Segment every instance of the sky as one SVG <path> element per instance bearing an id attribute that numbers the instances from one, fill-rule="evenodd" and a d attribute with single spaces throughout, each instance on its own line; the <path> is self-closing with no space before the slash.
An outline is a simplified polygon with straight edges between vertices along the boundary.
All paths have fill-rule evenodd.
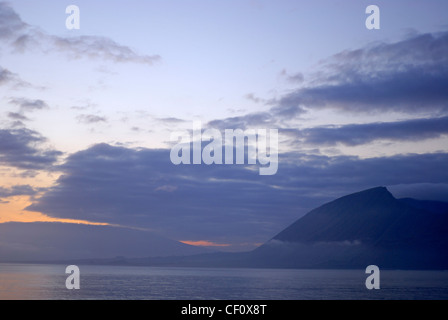
<path id="1" fill-rule="evenodd" d="M 143 228 L 177 241 L 228 251 L 249 250 L 265 242 L 311 209 L 340 196 L 377 186 L 387 186 L 395 196 L 448 201 L 448 26 L 446 15 L 448 4 L 445 0 L 417 1 L 333 1 L 189 0 L 147 1 L 90 0 L 86 1 L 15 0 L 0 3 L 0 223 L 48 221 Z M 251 165 L 175 165 L 170 161 L 171 133 L 191 129 L 200 120 L 204 129 L 275 129 L 279 131 L 278 169 L 275 175 L 261 176 Z M 367 5 L 376 4 L 380 10 L 380 29 L 368 30 L 365 25 Z M 80 8 L 80 28 L 68 30 L 66 8 L 71 4 Z"/>

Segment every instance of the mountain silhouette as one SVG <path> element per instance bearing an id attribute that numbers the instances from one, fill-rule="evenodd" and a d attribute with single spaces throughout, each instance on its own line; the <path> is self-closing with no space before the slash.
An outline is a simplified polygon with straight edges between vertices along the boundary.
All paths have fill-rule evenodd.
<path id="1" fill-rule="evenodd" d="M 386 188 L 379 187 L 350 195 L 333 201 L 313 210 L 280 233 L 274 237 L 275 240 L 291 242 L 310 243 L 322 242 L 359 241 L 365 243 L 369 243 L 377 239 L 384 233 L 385 229 L 397 223 L 404 211 L 403 205 L 394 198 Z"/>
<path id="2" fill-rule="evenodd" d="M 211 267 L 295 268 L 346 268 L 350 269 L 359 268 L 365 269 L 368 265 L 375 264 L 381 268 L 398 269 L 448 269 L 448 210 L 448 203 L 410 199 L 397 199 L 384 187 L 377 187 L 342 197 L 313 210 L 276 235 L 268 242 L 251 252 L 239 253 L 213 253 L 190 256 L 135 259 L 129 259 L 127 263 L 141 265 Z"/>
<path id="3" fill-rule="evenodd" d="M 0 225 L 0 256 L 4 262 L 8 260 L 21 261 L 69 260 L 78 259 L 81 263 L 168 266 L 215 267 L 294 268 L 364 268 L 372 264 L 388 269 L 448 269 L 448 203 L 410 199 L 397 199 L 384 187 L 377 187 L 345 196 L 325 204 L 309 212 L 261 246 L 251 252 L 229 253 L 208 253 L 201 249 L 158 237 L 143 231 L 102 226 L 82 226 L 48 223 L 11 223 Z M 118 261 L 114 256 L 126 256 Z"/>
<path id="4" fill-rule="evenodd" d="M 121 260 L 125 257 L 165 256 L 172 255 L 190 255 L 208 252 L 204 249 L 188 245 L 159 236 L 148 231 L 121 227 L 45 222 L 22 223 L 12 222 L 0 224 L 0 262 L 51 262 L 61 260 L 84 259 L 92 260 L 105 259 Z"/>
<path id="5" fill-rule="evenodd" d="M 349 268 L 366 266 L 370 264 L 380 265 L 387 268 L 422 269 L 448 269 L 448 210 L 448 204 L 434 201 L 421 201 L 413 199 L 397 199 L 384 187 L 378 187 L 342 197 L 313 210 L 282 231 L 265 244 L 252 252 L 252 259 L 259 265 L 272 267 L 325 268 Z"/>

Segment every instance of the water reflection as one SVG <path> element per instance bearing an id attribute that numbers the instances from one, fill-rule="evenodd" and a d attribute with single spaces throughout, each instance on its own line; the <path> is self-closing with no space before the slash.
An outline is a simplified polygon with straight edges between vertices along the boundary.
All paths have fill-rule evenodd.
<path id="1" fill-rule="evenodd" d="M 366 290 L 364 282 L 366 278 L 364 270 L 306 270 L 183 268 L 131 267 L 107 266 L 80 266 L 81 278 L 81 290 L 66 290 L 65 281 L 68 276 L 65 272 L 66 265 L 42 265 L 0 264 L 0 300 L 23 300 L 108 299 L 119 300 L 123 299 L 134 300 L 183 300 L 187 299 L 204 300 L 256 300 L 359 299 L 448 299 L 448 272 L 440 271 L 413 271 L 385 270 L 381 272 L 381 290 Z"/>
<path id="2" fill-rule="evenodd" d="M 61 290 L 64 285 L 64 270 L 62 266 L 30 265 L 4 264 L 0 264 L 0 300 L 41 300 L 54 299 L 54 289 L 60 288 Z"/>

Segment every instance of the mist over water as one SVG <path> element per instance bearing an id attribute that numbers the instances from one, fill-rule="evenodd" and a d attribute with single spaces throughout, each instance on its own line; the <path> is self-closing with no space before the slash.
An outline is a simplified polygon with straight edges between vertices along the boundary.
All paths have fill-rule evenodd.
<path id="1" fill-rule="evenodd" d="M 66 266 L 57 265 L 0 264 L 0 299 L 51 300 L 79 299 L 124 300 L 283 300 L 356 299 L 448 299 L 448 271 L 417 271 L 381 270 L 381 290 L 367 290 L 365 286 L 366 275 L 364 270 L 318 270 L 276 269 L 230 269 L 208 268 L 177 268 L 102 266 L 79 266 L 81 275 L 81 290 L 67 290 L 65 286 L 67 275 L 65 271 Z"/>

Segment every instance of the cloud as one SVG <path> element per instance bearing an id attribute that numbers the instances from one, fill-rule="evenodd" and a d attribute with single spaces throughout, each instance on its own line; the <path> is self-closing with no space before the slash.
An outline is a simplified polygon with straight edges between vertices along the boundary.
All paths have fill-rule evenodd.
<path id="1" fill-rule="evenodd" d="M 39 99 L 34 100 L 30 99 L 22 98 L 13 98 L 11 99 L 10 99 L 9 103 L 20 107 L 21 111 L 25 112 L 39 110 L 47 109 L 49 108 L 48 104 L 44 101 Z"/>
<path id="2" fill-rule="evenodd" d="M 54 217 L 86 220 L 141 227 L 162 231 L 166 236 L 176 239 L 205 239 L 218 243 L 263 242 L 311 209 L 335 198 L 370 187 L 420 183 L 439 184 L 448 181 L 448 153 L 402 155 L 390 157 L 363 159 L 345 156 L 329 157 L 292 153 L 280 155 L 278 173 L 273 176 L 260 177 L 257 171 L 241 165 L 172 165 L 169 159 L 169 150 L 133 149 L 100 144 L 71 155 L 58 169 L 63 172 L 57 183 L 27 209 L 44 213 Z"/>
<path id="3" fill-rule="evenodd" d="M 50 52 L 58 52 L 63 53 L 74 59 L 87 58 L 102 60 L 107 60 L 119 63 L 128 62 L 151 65 L 162 58 L 158 55 L 140 55 L 130 48 L 120 44 L 106 37 L 96 36 L 85 36 L 63 37 L 48 34 L 24 22 L 11 6 L 4 2 L 0 2 L 0 38 L 3 42 L 8 41 L 12 47 L 17 52 L 23 52 L 36 49 L 40 49 L 43 53 Z"/>
<path id="4" fill-rule="evenodd" d="M 265 100 L 256 96 L 254 95 L 256 94 L 250 93 L 248 95 L 247 93 L 244 97 L 249 100 L 254 102 L 255 103 L 265 103 Z"/>
<path id="5" fill-rule="evenodd" d="M 334 146 L 338 144 L 353 146 L 369 143 L 378 140 L 405 141 L 419 141 L 434 138 L 439 138 L 448 134 L 448 117 L 442 117 L 440 118 L 431 118 L 415 119 L 403 121 L 370 123 L 362 124 L 354 124 L 339 126 L 324 126 L 316 127 L 300 130 L 288 130 L 287 134 L 294 137 L 296 142 L 302 143 L 303 142 L 317 145 Z"/>
<path id="6" fill-rule="evenodd" d="M 437 184 L 429 183 L 398 184 L 389 186 L 388 189 L 398 198 L 412 198 L 422 200 L 426 200 L 441 201 L 448 202 L 448 183 L 447 182 L 443 183 L 435 183 Z"/>
<path id="7" fill-rule="evenodd" d="M 9 84 L 13 86 L 14 87 L 25 87 L 30 85 L 26 82 L 20 79 L 20 77 L 16 74 L 12 72 L 7 69 L 5 69 L 0 66 L 0 86 L 2 85 Z"/>
<path id="8" fill-rule="evenodd" d="M 306 85 L 271 102 L 274 106 L 271 111 L 279 115 L 288 116 L 296 116 L 305 112 L 309 109 L 332 109 L 354 113 L 371 113 L 389 111 L 395 111 L 409 113 L 448 112 L 448 93 L 446 89 L 448 85 L 448 31 L 436 34 L 424 34 L 394 43 L 376 43 L 364 48 L 341 52 L 322 62 L 319 71 L 310 76 L 311 80 Z"/>
<path id="9" fill-rule="evenodd" d="M 225 118 L 226 119 L 218 119 L 210 121 L 207 125 L 214 128 L 222 130 L 229 129 L 240 129 L 244 130 L 251 127 L 266 128 L 276 125 L 276 119 L 272 117 L 271 113 L 265 112 L 255 112 L 257 113 L 252 113 L 241 116 Z"/>
<path id="10" fill-rule="evenodd" d="M 22 32 L 29 26 L 22 21 L 18 14 L 5 2 L 0 2 L 0 39 L 7 39 L 14 38 L 17 33 Z"/>
<path id="11" fill-rule="evenodd" d="M 296 73 L 292 75 L 289 74 L 286 69 L 284 69 L 280 72 L 280 76 L 284 77 L 285 78 L 289 81 L 294 83 L 303 83 L 305 79 L 303 73 Z"/>
<path id="12" fill-rule="evenodd" d="M 290 139 L 288 143 L 293 146 L 304 143 L 320 146 L 334 146 L 340 144 L 351 146 L 366 144 L 379 140 L 398 141 L 419 141 L 446 136 L 448 129 L 448 43 L 448 31 L 435 34 L 418 34 L 404 40 L 393 43 L 375 43 L 359 49 L 343 51 L 322 61 L 317 71 L 306 76 L 300 73 L 296 74 L 299 87 L 274 99 L 262 100 L 250 94 L 246 98 L 271 107 L 266 111 L 254 112 L 239 116 L 212 120 L 207 125 L 222 130 L 229 128 L 277 128 L 281 134 Z M 296 125 L 289 124 L 291 119 L 300 119 L 311 110 L 331 110 L 346 114 L 366 116 L 399 112 L 410 115 L 415 119 L 387 122 L 375 122 L 356 124 L 318 126 L 299 130 Z M 292 77 L 284 69 L 280 75 L 288 78 Z"/>
<path id="13" fill-rule="evenodd" d="M 31 120 L 22 114 L 21 113 L 9 112 L 8 115 L 9 118 L 13 120 L 22 121 L 28 121 Z"/>
<path id="14" fill-rule="evenodd" d="M 54 187 L 27 209 L 44 213 L 57 217 L 76 217 L 89 220 L 144 227 L 161 230 L 171 238 L 184 239 L 195 239 L 199 231 L 204 239 L 211 239 L 216 236 L 231 236 L 244 238 L 248 229 L 261 230 L 267 238 L 276 232 L 265 225 L 262 217 L 274 213 L 278 202 L 298 204 L 293 191 L 280 192 L 258 182 L 258 173 L 241 166 L 175 166 L 170 162 L 170 150 L 131 149 L 101 144 L 69 156 L 65 164 L 59 167 L 63 174 Z M 289 206 L 289 215 L 295 211 L 294 206 Z M 271 220 L 278 219 L 274 215 Z"/>
<path id="15" fill-rule="evenodd" d="M 37 194 L 39 190 L 37 190 L 32 187 L 28 185 L 17 185 L 10 188 L 8 188 L 0 187 L 0 200 L 4 199 L 2 198 L 7 198 L 17 196 L 33 196 Z"/>
<path id="16" fill-rule="evenodd" d="M 187 121 L 182 119 L 174 117 L 166 117 L 164 118 L 159 118 L 155 119 L 165 124 L 171 125 L 176 124 L 184 123 Z"/>
<path id="17" fill-rule="evenodd" d="M 154 190 L 156 191 L 173 192 L 177 190 L 179 188 L 175 186 L 165 185 L 164 185 L 159 187 L 158 187 Z"/>
<path id="18" fill-rule="evenodd" d="M 82 123 L 87 124 L 92 124 L 102 122 L 107 122 L 107 118 L 101 116 L 85 114 L 83 114 L 78 116 L 77 115 L 77 120 Z"/>
<path id="19" fill-rule="evenodd" d="M 56 150 L 44 149 L 43 146 L 46 141 L 46 139 L 36 132 L 25 128 L 19 129 L 0 129 L 0 164 L 26 170 L 34 170 L 49 169 L 54 164 L 55 164 L 62 153 Z"/>
<path id="20" fill-rule="evenodd" d="M 213 120 L 209 124 L 218 128 L 239 128 L 267 126 L 283 126 L 285 121 L 303 116 L 310 110 L 330 109 L 351 114 L 377 114 L 387 112 L 398 112 L 415 115 L 440 116 L 448 114 L 448 44 L 448 31 L 435 34 L 423 34 L 393 43 L 375 43 L 359 49 L 343 51 L 324 60 L 320 64 L 317 71 L 306 76 L 300 73 L 290 77 L 284 69 L 281 74 L 290 80 L 299 83 L 299 87 L 276 98 L 264 101 L 250 94 L 247 98 L 271 107 L 267 112 L 255 112 L 240 116 Z"/>
<path id="21" fill-rule="evenodd" d="M 12 81 L 14 79 L 15 75 L 8 70 L 0 67 L 0 84 L 3 84 Z"/>
<path id="22" fill-rule="evenodd" d="M 82 36 L 70 38 L 65 38 L 53 36 L 46 36 L 50 43 L 55 49 L 68 54 L 71 58 L 78 59 L 84 57 L 101 60 L 108 60 L 119 63 L 128 62 L 151 65 L 160 60 L 162 58 L 158 55 L 149 56 L 136 54 L 133 50 L 126 46 L 121 45 L 110 39 L 105 37 L 93 36 Z"/>

